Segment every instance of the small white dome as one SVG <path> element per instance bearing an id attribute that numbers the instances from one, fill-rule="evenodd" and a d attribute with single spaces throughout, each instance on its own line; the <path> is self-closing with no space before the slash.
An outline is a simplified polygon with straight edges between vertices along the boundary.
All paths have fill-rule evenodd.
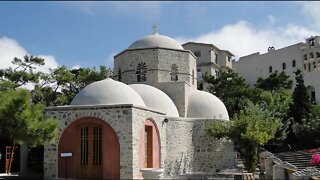
<path id="1" fill-rule="evenodd" d="M 142 38 L 136 41 L 130 45 L 128 49 L 133 49 L 150 48 L 159 47 L 173 49 L 178 49 L 183 50 L 184 48 L 175 40 L 169 37 L 157 34 L 156 32 L 155 34 L 149 35 Z"/>
<path id="2" fill-rule="evenodd" d="M 220 99 L 213 95 L 204 91 L 194 90 L 190 92 L 189 96 L 189 100 L 187 112 L 187 117 L 194 118 L 210 118 L 210 119 L 214 118 L 218 119 L 229 120 L 229 116 L 226 108 L 224 104 Z"/>
<path id="3" fill-rule="evenodd" d="M 127 85 L 121 82 L 115 81 L 109 78 L 104 80 L 103 80 L 92 83 L 87 86 L 78 93 L 73 99 L 71 103 L 71 105 L 107 105 L 126 104 L 130 104 L 137 105 L 145 107 L 145 103 L 137 92 Z"/>
<path id="4" fill-rule="evenodd" d="M 177 109 L 174 103 L 168 95 L 162 91 L 152 86 L 143 84 L 133 84 L 129 85 L 131 87 L 141 96 L 147 107 L 157 110 L 161 112 L 166 113 L 166 115 L 174 117 L 179 117 L 179 114 Z"/>

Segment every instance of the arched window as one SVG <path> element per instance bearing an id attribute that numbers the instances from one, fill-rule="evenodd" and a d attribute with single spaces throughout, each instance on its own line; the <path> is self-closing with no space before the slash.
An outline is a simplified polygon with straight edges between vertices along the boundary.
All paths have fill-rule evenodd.
<path id="1" fill-rule="evenodd" d="M 137 80 L 138 82 L 142 82 L 146 81 L 146 77 L 147 69 L 146 64 L 144 62 L 140 62 L 137 67 L 136 73 L 137 75 Z"/>
<path id="2" fill-rule="evenodd" d="M 282 69 L 285 70 L 286 68 L 286 63 L 283 63 L 282 65 Z"/>
<path id="3" fill-rule="evenodd" d="M 121 68 L 119 68 L 118 73 L 118 79 L 121 83 L 122 77 L 122 73 Z"/>
<path id="4" fill-rule="evenodd" d="M 176 64 L 172 64 L 171 69 L 170 78 L 171 76 L 171 81 L 178 81 L 178 66 Z"/>
<path id="5" fill-rule="evenodd" d="M 296 67 L 296 61 L 294 59 L 292 62 L 292 67 Z"/>

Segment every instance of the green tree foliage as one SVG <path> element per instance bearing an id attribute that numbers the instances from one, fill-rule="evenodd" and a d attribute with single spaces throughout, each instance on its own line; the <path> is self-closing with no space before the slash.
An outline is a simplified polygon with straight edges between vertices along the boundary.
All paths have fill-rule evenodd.
<path id="1" fill-rule="evenodd" d="M 102 80 L 106 78 L 106 76 L 112 74 L 112 71 L 104 66 L 100 66 L 100 68 L 98 71 L 94 68 L 82 68 L 69 70 L 66 66 L 62 66 L 52 70 L 51 69 L 51 73 L 43 78 L 43 84 L 37 84 L 32 92 L 33 94 L 33 98 L 34 102 L 43 102 L 46 106 L 63 105 L 68 105 L 76 94 L 87 85 L 96 81 Z"/>
<path id="2" fill-rule="evenodd" d="M 26 143 L 32 145 L 37 145 L 41 144 L 45 141 L 53 139 L 56 135 L 57 121 L 50 119 L 45 120 L 44 111 L 44 106 L 41 104 L 33 104 L 31 101 L 31 96 L 29 91 L 22 89 L 18 89 L 14 90 L 13 89 L 5 91 L 0 91 L 0 137 L 8 139 L 14 141 L 22 143 Z"/>
<path id="3" fill-rule="evenodd" d="M 256 82 L 255 87 L 273 92 L 275 92 L 281 89 L 288 89 L 288 90 L 292 89 L 293 85 L 293 81 L 291 79 L 290 81 L 290 76 L 286 75 L 284 71 L 283 71 L 280 73 L 279 74 L 276 70 L 275 72 L 269 75 L 269 77 L 265 78 L 259 77 Z"/>
<path id="4" fill-rule="evenodd" d="M 0 90 L 15 89 L 22 86 L 22 85 L 26 85 L 28 83 L 38 83 L 41 75 L 41 72 L 35 72 L 35 67 L 39 67 L 44 65 L 44 59 L 37 57 L 31 56 L 27 56 L 26 54 L 23 59 L 15 58 L 12 62 L 14 66 L 14 68 L 11 67 L 6 69 L 0 69 Z"/>
<path id="5" fill-rule="evenodd" d="M 256 167 L 257 159 L 257 153 L 259 146 L 266 144 L 270 140 L 274 137 L 277 130 L 280 124 L 279 119 L 273 116 L 270 116 L 270 114 L 262 109 L 257 105 L 253 105 L 253 103 L 249 103 L 245 110 L 241 110 L 239 114 L 233 118 L 230 122 L 221 121 L 217 121 L 211 124 L 207 124 L 206 130 L 207 134 L 211 137 L 215 137 L 219 139 L 225 137 L 230 139 L 234 141 L 237 145 L 238 150 L 240 151 L 245 161 L 245 165 L 246 169 L 250 172 L 254 172 Z"/>
<path id="6" fill-rule="evenodd" d="M 293 146 L 296 149 L 314 148 L 320 146 L 320 135 L 319 131 L 320 125 L 320 106 L 312 102 L 307 92 L 307 88 L 305 87 L 303 78 L 302 74 L 299 69 L 296 73 L 296 86 L 293 93 L 293 100 L 290 106 L 288 116 L 291 121 L 291 125 L 289 129 L 289 134 L 287 140 L 287 142 Z"/>
<path id="7" fill-rule="evenodd" d="M 228 111 L 230 117 L 234 117 L 234 115 L 240 112 L 240 111 L 248 101 L 248 97 L 250 97 L 252 92 L 250 88 L 246 83 L 244 78 L 233 72 L 229 73 L 225 72 L 222 72 L 219 78 L 215 78 L 214 76 L 206 76 L 205 75 L 204 80 L 210 84 L 209 89 L 208 87 L 209 92 L 215 95 L 223 101 Z"/>
<path id="8" fill-rule="evenodd" d="M 312 103 L 309 96 L 307 92 L 307 88 L 305 87 L 303 78 L 302 74 L 300 70 L 298 70 L 295 72 L 296 76 L 296 84 L 295 88 L 293 92 L 293 100 L 291 104 L 290 103 L 289 116 L 292 117 L 294 122 L 301 124 L 301 123 L 303 119 L 307 119 L 311 112 L 312 108 Z"/>

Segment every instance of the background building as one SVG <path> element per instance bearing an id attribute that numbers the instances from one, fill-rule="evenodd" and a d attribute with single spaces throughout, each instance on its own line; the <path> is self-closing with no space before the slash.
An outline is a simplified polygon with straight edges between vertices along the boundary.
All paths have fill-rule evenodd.
<path id="1" fill-rule="evenodd" d="M 203 82 L 203 76 L 206 75 L 211 75 L 218 78 L 221 72 L 226 72 L 233 71 L 232 66 L 232 59 L 234 55 L 230 52 L 226 50 L 221 50 L 217 47 L 212 44 L 201 43 L 193 42 L 189 42 L 182 45 L 184 49 L 189 50 L 196 56 L 197 62 L 196 60 L 197 70 L 197 79 L 199 84 L 203 84 L 203 90 L 207 91 L 208 85 L 208 84 Z"/>
<path id="2" fill-rule="evenodd" d="M 319 103 L 320 101 L 320 82 L 318 78 L 320 77 L 320 36 L 307 38 L 305 43 L 301 42 L 293 45 L 276 50 L 274 47 L 269 47 L 268 52 L 264 54 L 260 54 L 259 52 L 246 56 L 240 57 L 238 61 L 234 61 L 233 66 L 236 72 L 243 76 L 250 85 L 255 84 L 259 76 L 260 77 L 266 78 L 272 73 L 276 71 L 280 72 L 284 71 L 295 83 L 295 73 L 299 68 L 303 74 L 306 87 L 311 98 L 312 99 Z"/>

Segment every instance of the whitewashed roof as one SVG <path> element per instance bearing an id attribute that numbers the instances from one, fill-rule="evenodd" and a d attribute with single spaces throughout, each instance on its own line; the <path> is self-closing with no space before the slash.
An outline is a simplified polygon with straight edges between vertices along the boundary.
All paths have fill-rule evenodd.
<path id="1" fill-rule="evenodd" d="M 144 101 L 136 91 L 127 85 L 121 82 L 115 81 L 109 78 L 107 78 L 107 79 L 95 82 L 90 84 L 80 91 L 74 98 L 71 103 L 71 105 L 105 105 L 126 104 L 131 104 L 146 107 Z"/>
<path id="2" fill-rule="evenodd" d="M 171 38 L 166 36 L 160 35 L 158 33 L 154 33 L 156 34 L 149 35 L 142 38 L 136 41 L 129 46 L 128 49 L 133 49 L 150 48 L 159 47 L 163 48 L 176 49 L 183 50 L 184 48 L 175 40 Z"/>
<path id="3" fill-rule="evenodd" d="M 190 92 L 189 97 L 187 112 L 187 117 L 194 118 L 208 118 L 212 119 L 213 118 L 218 119 L 229 120 L 229 116 L 226 108 L 223 102 L 218 98 L 210 93 L 204 91 L 194 90 Z"/>
<path id="4" fill-rule="evenodd" d="M 161 112 L 166 113 L 167 116 L 178 117 L 179 117 L 179 114 L 177 109 L 174 103 L 168 95 L 162 91 L 152 86 L 143 84 L 130 84 L 132 85 L 128 85 L 133 88 L 142 98 L 147 108 L 148 107 L 157 110 Z"/>

